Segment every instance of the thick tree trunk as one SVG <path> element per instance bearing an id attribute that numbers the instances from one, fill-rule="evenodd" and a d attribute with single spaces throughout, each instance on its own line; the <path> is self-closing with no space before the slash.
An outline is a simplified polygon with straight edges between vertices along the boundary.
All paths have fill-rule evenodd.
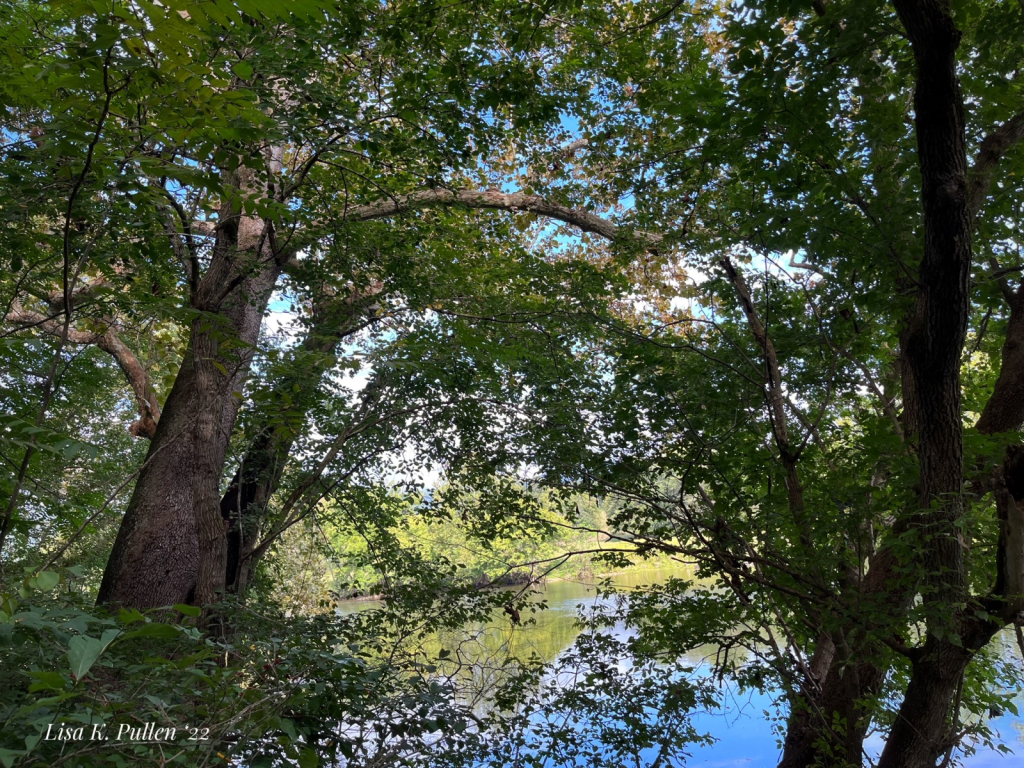
<path id="1" fill-rule="evenodd" d="M 861 647 L 853 653 L 858 660 L 854 674 L 845 671 L 839 660 L 830 670 L 818 693 L 804 692 L 806 705 L 790 716 L 781 768 L 800 768 L 824 760 L 823 754 L 841 755 L 838 745 L 841 738 L 846 738 L 845 760 L 852 765 L 860 765 L 861 746 L 869 724 L 869 713 L 861 712 L 854 702 L 877 696 L 889 665 L 883 659 L 871 664 L 868 649 Z M 1006 334 L 999 378 L 975 428 L 984 435 L 1020 429 L 1024 422 L 1024 294 L 1018 289 L 1009 296 L 1011 312 Z M 997 487 L 995 491 L 1000 512 L 1001 538 L 995 595 L 1017 594 L 1009 584 L 1017 573 L 1018 585 L 1024 577 L 1024 534 L 1017 533 L 1024 524 L 1019 510 L 1004 488 Z M 1019 114 L 984 141 L 975 166 L 972 193 L 968 201 L 970 212 L 974 215 L 982 203 L 995 166 L 1012 143 L 1019 140 L 1024 129 L 1024 114 Z M 863 586 L 863 593 L 875 601 L 879 611 L 886 606 L 877 604 L 879 596 L 887 597 L 887 605 L 899 611 L 909 606 L 916 591 L 916 584 L 897 584 L 891 552 L 883 551 L 872 558 L 868 579 Z M 918 434 L 918 397 L 912 369 L 904 354 L 899 365 L 903 406 L 901 419 L 905 440 L 916 445 Z M 905 351 L 910 340 L 910 321 L 901 333 L 901 348 Z M 899 535 L 909 530 L 908 519 L 900 518 L 893 533 Z M 845 723 L 844 732 L 835 734 L 832 723 Z M 1003 608 L 1012 613 L 1015 605 L 1006 603 Z M 850 712 L 861 714 L 859 719 L 851 718 Z"/>
<path id="2" fill-rule="evenodd" d="M 787 733 L 779 768 L 808 768 L 812 766 L 829 766 L 857 768 L 862 764 L 862 746 L 870 721 L 870 714 L 860 702 L 878 693 L 885 676 L 885 667 L 877 663 L 856 660 L 856 652 L 843 654 L 832 663 L 817 695 L 803 697 L 811 703 L 793 712 L 788 720 Z"/>
<path id="3" fill-rule="evenodd" d="M 827 666 L 816 679 L 820 681 L 820 688 L 804 687 L 787 720 L 786 734 L 779 768 L 805 768 L 816 765 L 841 767 L 861 765 L 864 741 L 873 716 L 870 703 L 880 692 L 890 665 L 887 653 L 862 631 L 863 623 L 854 621 L 846 627 L 845 636 L 854 638 L 852 646 L 832 655 Z M 899 622 L 913 601 L 917 587 L 898 576 L 893 551 L 886 545 L 870 555 L 867 573 L 863 579 L 851 579 L 842 592 L 843 599 L 863 610 L 867 606 L 877 622 L 884 622 L 886 617 Z M 916 445 L 918 437 L 917 392 L 912 370 L 905 354 L 901 354 L 897 367 L 903 404 L 899 419 L 905 445 Z M 909 517 L 904 513 L 894 522 L 893 533 L 897 538 L 909 529 Z M 909 333 L 906 328 L 900 334 L 902 350 L 906 349 Z"/>
<path id="4" fill-rule="evenodd" d="M 948 716 L 962 673 L 973 654 L 948 643 L 929 642 L 923 659 L 913 664 L 910 680 L 899 716 L 884 750 L 880 765 L 908 768 L 934 768 L 938 759 L 951 744 L 948 729 Z"/>
<path id="5" fill-rule="evenodd" d="M 196 413 L 193 428 L 194 473 L 192 479 L 194 505 L 198 538 L 198 563 L 194 601 L 200 605 L 209 605 L 217 601 L 224 588 L 224 564 L 226 557 L 226 542 L 224 526 L 219 516 L 210 514 L 210 509 L 219 508 L 219 483 L 230 431 L 222 437 L 220 428 L 223 417 L 225 392 L 230 377 L 221 375 L 216 366 L 218 355 L 217 330 L 209 327 L 208 319 L 200 317 L 192 325 Z"/>
<path id="6" fill-rule="evenodd" d="M 194 345 L 190 345 L 162 412 L 161 418 L 130 500 L 103 577 L 97 602 L 147 608 L 192 601 L 197 580 L 200 556 L 194 492 L 196 473 L 196 425 L 200 410 Z M 258 337 L 260 321 L 279 273 L 275 265 L 244 281 L 222 314 L 224 322 L 217 332 L 230 335 L 232 343 L 240 345 L 216 361 L 226 373 L 215 367 L 214 387 L 200 407 L 205 414 L 204 459 L 209 472 L 216 471 L 218 484 L 240 402 L 234 393 L 242 388 Z M 214 497 L 219 517 L 219 492 Z M 216 429 L 209 433 L 209 424 L 216 424 Z"/>
<path id="7" fill-rule="evenodd" d="M 919 419 L 920 509 L 911 526 L 920 533 L 922 550 L 918 562 L 924 574 L 923 600 L 936 607 L 935 621 L 948 621 L 948 611 L 958 609 L 968 599 L 962 541 L 955 526 L 963 512 L 963 448 L 959 369 L 969 314 L 969 277 L 972 255 L 972 214 L 969 201 L 964 107 L 956 67 L 956 52 L 961 36 L 954 23 L 949 3 L 941 0 L 896 0 L 896 9 L 910 39 L 917 67 L 915 98 L 915 125 L 922 182 L 925 246 L 920 272 L 916 314 L 909 329 L 907 357 L 915 381 Z M 879 763 L 880 768 L 932 768 L 944 750 L 947 738 L 947 721 L 958 682 L 973 652 L 930 635 L 920 656 L 914 659 L 911 679 Z"/>
<path id="8" fill-rule="evenodd" d="M 871 702 L 880 692 L 890 665 L 890 653 L 861 621 L 851 621 L 837 641 L 837 648 L 826 671 L 819 677 L 821 684 L 817 692 L 805 691 L 789 717 L 783 754 L 778 768 L 806 768 L 819 765 L 845 768 L 862 765 L 863 745 L 872 717 Z M 871 617 L 880 632 L 886 632 L 889 621 L 900 622 L 914 597 L 915 585 L 899 575 L 898 562 L 891 547 L 882 547 L 871 558 L 868 570 L 863 578 L 844 593 L 845 598 L 856 604 L 858 615 Z M 896 521 L 893 532 L 898 537 L 908 529 L 907 516 Z"/>
<path id="9" fill-rule="evenodd" d="M 212 602 L 223 585 L 226 554 L 225 530 L 220 514 L 220 478 L 265 309 L 282 267 L 273 249 L 270 224 L 242 214 L 226 201 L 219 212 L 219 225 L 210 264 L 202 278 L 191 275 L 191 305 L 199 313 L 192 323 L 189 348 L 171 391 L 121 525 L 99 590 L 98 601 L 138 608 L 149 608 L 193 601 Z M 252 170 L 224 174 L 227 185 L 251 193 L 258 185 Z"/>
<path id="10" fill-rule="evenodd" d="M 98 597 L 100 603 L 115 603 L 142 608 L 184 603 L 195 585 L 198 540 L 192 513 L 192 472 L 193 460 L 192 427 L 193 405 L 195 399 L 192 351 L 188 349 L 168 398 L 122 522 L 104 573 Z"/>

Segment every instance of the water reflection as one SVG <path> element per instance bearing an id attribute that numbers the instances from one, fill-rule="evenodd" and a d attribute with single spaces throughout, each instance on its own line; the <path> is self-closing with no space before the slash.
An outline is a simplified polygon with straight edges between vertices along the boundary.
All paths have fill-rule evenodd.
<path id="1" fill-rule="evenodd" d="M 487 707 L 488 693 L 500 678 L 509 659 L 535 656 L 545 662 L 555 661 L 579 635 L 578 617 L 601 606 L 595 581 L 549 581 L 533 599 L 545 601 L 547 608 L 534 613 L 522 612 L 523 624 L 517 625 L 500 612 L 488 623 L 470 625 L 460 630 L 441 633 L 425 645 L 424 652 L 433 659 L 443 649 L 448 651 L 450 661 L 438 668 L 440 673 L 457 675 L 468 702 L 479 708 Z M 685 765 L 706 768 L 775 768 L 781 747 L 781 728 L 784 724 L 773 695 L 739 691 L 727 681 L 722 686 L 724 707 L 713 712 L 697 712 L 693 719 L 694 727 L 719 739 L 713 746 L 693 747 Z M 970 768 L 1013 768 L 1024 754 L 1024 717 L 1008 712 L 990 720 L 996 743 L 1004 744 L 1016 753 L 1006 756 L 982 747 L 976 755 L 962 758 L 961 765 Z M 632 571 L 610 577 L 613 584 L 621 591 L 663 582 L 671 577 L 693 579 L 693 572 L 674 570 Z M 717 650 L 714 646 L 704 646 L 686 653 L 685 660 L 697 670 L 709 669 Z M 994 640 L 1005 658 L 1020 656 L 1010 627 Z M 883 743 L 876 735 L 864 745 L 869 755 L 877 757 Z M 380 604 L 352 601 L 340 606 L 344 613 Z M 1024 691 L 1016 699 L 1018 710 L 1024 716 Z M 622 639 L 628 634 L 621 625 L 613 630 Z"/>

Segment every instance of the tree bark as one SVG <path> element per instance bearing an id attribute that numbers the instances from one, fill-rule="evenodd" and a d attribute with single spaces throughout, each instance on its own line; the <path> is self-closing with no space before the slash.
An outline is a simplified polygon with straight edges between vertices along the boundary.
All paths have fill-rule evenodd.
<path id="1" fill-rule="evenodd" d="M 862 700 L 878 694 L 885 676 L 885 666 L 867 657 L 861 657 L 859 645 L 844 650 L 832 660 L 822 681 L 820 691 L 815 694 L 806 690 L 801 698 L 804 706 L 794 710 L 787 721 L 787 732 L 779 768 L 807 768 L 815 765 L 857 768 L 862 764 L 862 746 L 871 718 Z"/>
<path id="2" fill-rule="evenodd" d="M 941 615 L 968 600 L 962 542 L 955 527 L 963 512 L 963 444 L 959 367 L 970 312 L 969 275 L 972 257 L 972 211 L 970 205 L 963 100 L 956 71 L 956 54 L 961 35 L 953 21 L 950 4 L 944 0 L 895 0 L 896 10 L 909 37 L 916 62 L 915 123 L 921 176 L 925 239 L 915 315 L 908 330 L 907 359 L 915 384 L 919 433 L 918 455 L 920 467 L 919 510 L 910 526 L 920 534 L 918 564 L 923 574 L 922 595 L 926 605 L 935 605 L 936 622 L 948 620 Z M 932 768 L 947 745 L 947 719 L 960 677 L 972 655 L 967 638 L 961 638 L 962 647 L 930 634 L 920 655 L 914 658 L 910 682 L 879 762 L 879 768 Z"/>
<path id="3" fill-rule="evenodd" d="M 163 410 L 143 471 L 139 475 L 103 577 L 97 601 L 141 609 L 197 601 L 213 602 L 223 586 L 226 555 L 225 531 L 220 512 L 220 478 L 265 308 L 281 271 L 281 262 L 273 251 L 268 222 L 243 215 L 226 203 L 221 208 L 216 241 L 209 266 L 201 280 L 193 274 L 191 306 L 199 313 L 192 323 L 189 348 Z M 225 174 L 226 181 L 237 189 L 253 191 L 253 173 L 243 169 L 237 174 Z"/>
<path id="4" fill-rule="evenodd" d="M 198 538 L 192 513 L 192 475 L 193 471 L 192 416 L 195 396 L 192 352 L 190 348 L 186 353 L 168 398 L 122 522 L 103 576 L 98 597 L 98 603 L 116 603 L 141 609 L 186 602 L 194 586 L 197 563 Z"/>
<path id="5" fill-rule="evenodd" d="M 218 486 L 213 497 L 218 519 L 220 515 L 219 479 L 240 403 L 235 394 L 243 384 L 258 337 L 260 321 L 279 270 L 271 268 L 244 281 L 238 290 L 237 300 L 222 314 L 221 334 L 230 331 L 232 342 L 240 345 L 234 354 L 223 355 L 206 364 L 214 368 L 214 391 L 201 400 L 196 372 L 194 336 L 165 404 L 144 467 L 138 478 L 105 571 L 98 598 L 99 603 L 116 603 L 141 609 L 192 601 L 198 576 L 199 560 L 199 535 L 196 521 L 194 487 L 197 465 L 197 439 L 203 441 L 203 457 L 208 471 L 215 466 Z M 202 431 L 196 431 L 197 418 L 203 413 Z M 210 375 L 207 371 L 201 385 L 208 388 Z M 229 373 L 223 375 L 213 362 Z M 209 354 L 208 347 L 203 347 L 202 354 Z M 217 427 L 210 432 L 211 421 Z"/>
<path id="6" fill-rule="evenodd" d="M 1021 131 L 1017 117 L 994 134 L 1000 141 L 986 139 L 969 183 L 963 102 L 956 70 L 956 52 L 960 39 L 948 3 L 943 0 L 896 0 L 896 9 L 911 42 L 917 68 L 915 120 L 922 184 L 925 242 L 915 310 L 901 338 L 904 348 L 901 362 L 906 414 L 913 423 L 921 472 L 917 512 L 896 522 L 900 531 L 917 531 L 922 549 L 916 565 L 924 575 L 923 600 L 937 607 L 936 616 L 956 611 L 968 599 L 962 540 L 955 527 L 963 512 L 963 448 L 959 369 L 969 316 L 969 273 L 972 257 L 973 214 L 980 205 L 995 162 Z M 930 635 L 924 647 L 912 657 L 912 676 L 879 764 L 880 768 L 931 768 L 951 743 L 947 720 L 960 679 L 975 651 L 991 638 L 995 626 L 959 621 L 953 620 L 960 644 L 945 639 L 945 634 Z M 1019 427 L 1024 417 L 1024 377 L 1014 373 L 1024 337 L 1024 320 L 1019 306 L 1014 306 L 1003 359 L 1013 367 L 1004 371 L 978 426 L 986 432 Z M 896 586 L 892 556 L 883 550 L 872 564 L 866 591 L 891 595 L 899 606 L 916 591 L 913 585 Z M 810 765 L 820 757 L 805 734 L 788 739 L 783 766 Z M 884 666 L 857 664 L 858 696 L 877 694 L 884 676 Z M 826 718 L 849 710 L 850 701 L 841 697 L 833 712 L 829 706 L 839 686 L 833 667 L 823 687 L 820 703 Z M 851 715 L 846 720 L 849 748 L 844 760 L 859 765 L 861 756 L 853 750 L 868 723 Z"/>

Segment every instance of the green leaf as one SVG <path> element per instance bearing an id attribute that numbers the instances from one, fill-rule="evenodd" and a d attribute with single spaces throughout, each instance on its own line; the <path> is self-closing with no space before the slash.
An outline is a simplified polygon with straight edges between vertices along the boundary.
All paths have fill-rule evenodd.
<path id="1" fill-rule="evenodd" d="M 176 604 L 172 608 L 186 616 L 193 617 L 199 617 L 201 614 L 201 609 L 197 607 L 184 604 Z"/>
<path id="2" fill-rule="evenodd" d="M 129 609 L 121 608 L 118 613 L 118 620 L 124 625 L 145 621 L 143 614 L 136 609 Z"/>
<path id="3" fill-rule="evenodd" d="M 116 629 L 105 630 L 100 639 L 85 635 L 79 635 L 70 639 L 68 646 L 68 656 L 72 672 L 77 680 L 81 680 L 88 672 L 111 642 L 122 632 Z"/>
<path id="4" fill-rule="evenodd" d="M 40 733 L 33 734 L 25 737 L 26 754 L 30 754 L 42 739 L 43 735 L 41 731 Z"/>
<path id="5" fill-rule="evenodd" d="M 38 671 L 29 673 L 30 676 L 38 681 L 29 685 L 29 692 L 36 692 L 42 690 L 64 690 L 66 684 L 66 680 L 60 673 L 52 671 Z"/>
<path id="6" fill-rule="evenodd" d="M 298 760 L 299 768 L 317 768 L 319 765 L 319 756 L 315 751 L 308 747 L 299 752 Z"/>
<path id="7" fill-rule="evenodd" d="M 55 587 L 60 581 L 60 577 L 57 573 L 49 571 L 44 571 L 28 581 L 28 585 L 33 588 L 42 591 L 48 591 Z"/>
<path id="8" fill-rule="evenodd" d="M 251 64 L 248 61 L 242 60 L 234 64 L 232 68 L 234 72 L 240 79 L 247 80 L 252 76 L 254 70 Z"/>

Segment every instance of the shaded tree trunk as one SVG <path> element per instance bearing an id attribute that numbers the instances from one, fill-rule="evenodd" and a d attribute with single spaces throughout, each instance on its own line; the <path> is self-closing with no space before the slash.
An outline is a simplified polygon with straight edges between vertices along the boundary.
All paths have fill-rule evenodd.
<path id="1" fill-rule="evenodd" d="M 922 589 L 926 603 L 942 606 L 962 605 L 967 598 L 963 546 L 955 525 L 963 514 L 963 445 L 959 367 L 970 312 L 969 277 L 972 255 L 972 203 L 969 189 L 963 102 L 956 70 L 956 52 L 960 39 L 948 3 L 941 0 L 896 0 L 896 9 L 910 39 L 916 63 L 915 119 L 922 184 L 925 241 L 915 310 L 902 337 L 905 412 L 915 424 L 921 474 L 917 511 L 896 523 L 901 531 L 917 530 L 922 548 L 917 564 L 926 577 Z M 974 652 L 930 636 L 923 649 L 913 655 L 912 677 L 880 762 L 880 768 L 932 767 L 948 745 L 948 716 L 961 677 Z M 820 701 L 826 717 L 845 716 L 847 745 L 845 763 L 861 764 L 859 747 L 867 728 L 866 718 L 858 717 L 851 698 L 876 695 L 884 679 L 885 666 L 856 664 L 857 681 L 846 698 L 840 696 L 834 711 L 829 709 L 839 682 L 826 679 Z M 892 596 L 894 605 L 905 605 L 918 586 L 891 584 L 894 563 L 873 565 L 875 590 Z M 787 768 L 813 764 L 818 757 L 807 737 L 788 739 L 783 764 Z M 991 429 L 987 418 L 978 426 Z M 973 641 L 984 643 L 980 632 Z"/>
<path id="2" fill-rule="evenodd" d="M 316 395 L 324 374 L 330 370 L 337 347 L 343 339 L 367 325 L 367 315 L 372 314 L 381 283 L 374 283 L 367 289 L 356 289 L 347 297 L 329 297 L 316 303 L 312 326 L 293 357 L 293 369 L 274 386 L 278 404 L 260 412 L 254 430 L 255 436 L 245 453 L 233 478 L 220 502 L 220 510 L 227 532 L 227 545 L 225 583 L 228 589 L 243 595 L 258 561 L 252 554 L 265 527 L 270 499 L 277 489 L 298 432 L 290 425 L 302 422 Z M 289 396 L 286 406 L 281 396 L 284 392 Z M 290 418 L 283 418 L 287 409 Z"/>
<path id="3" fill-rule="evenodd" d="M 189 346 L 165 406 L 117 536 L 103 576 L 97 602 L 148 608 L 198 600 L 212 602 L 223 585 L 226 551 L 224 527 L 220 517 L 219 481 L 253 353 L 257 343 L 262 317 L 282 267 L 267 236 L 269 224 L 257 218 L 242 216 L 227 203 L 221 208 L 217 238 L 209 268 L 202 277 L 192 274 L 192 307 L 200 313 L 192 323 Z M 254 174 L 244 169 L 237 174 L 224 175 L 236 189 L 254 189 Z"/>
<path id="4" fill-rule="evenodd" d="M 921 551 L 917 562 L 924 575 L 922 590 L 925 604 L 935 606 L 935 621 L 945 621 L 943 614 L 968 599 L 962 541 L 955 527 L 963 512 L 963 443 L 959 367 L 970 312 L 969 277 L 972 255 L 972 216 L 969 204 L 964 108 L 956 67 L 956 53 L 961 35 L 953 20 L 949 3 L 938 0 L 895 0 L 896 10 L 911 42 L 917 69 L 914 103 L 919 165 L 921 169 L 925 243 L 919 278 L 916 312 L 909 329 L 907 359 L 914 379 L 919 422 L 920 508 L 911 525 L 920 535 Z M 932 768 L 946 747 L 950 711 L 958 682 L 974 651 L 965 636 L 962 647 L 930 635 L 921 653 L 914 656 L 910 682 L 879 763 L 880 768 Z"/>

